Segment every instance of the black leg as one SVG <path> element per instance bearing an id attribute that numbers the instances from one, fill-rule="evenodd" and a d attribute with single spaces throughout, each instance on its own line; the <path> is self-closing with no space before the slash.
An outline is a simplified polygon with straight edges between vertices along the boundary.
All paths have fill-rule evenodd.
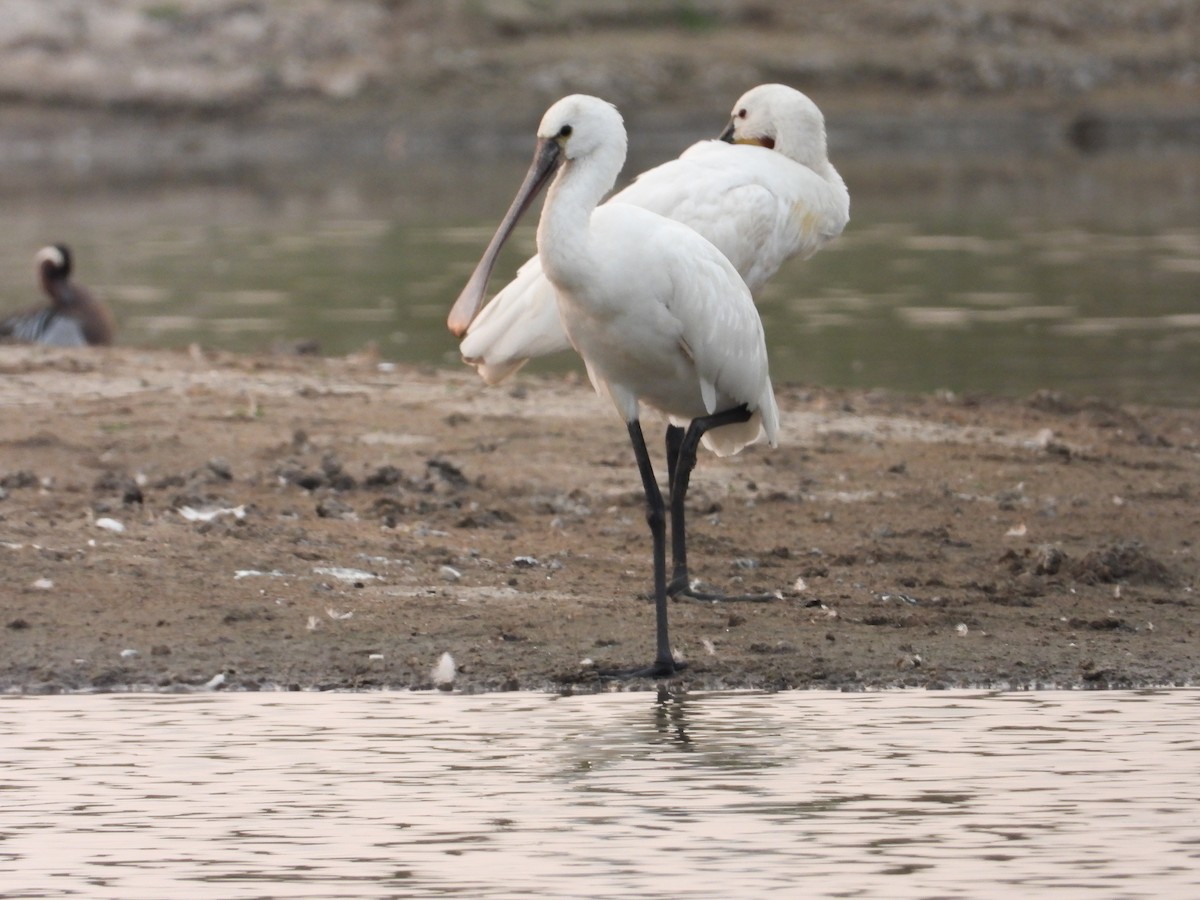
<path id="1" fill-rule="evenodd" d="M 654 593 L 656 617 L 656 656 L 654 664 L 648 668 L 631 671 L 602 673 L 627 677 L 661 677 L 673 675 L 681 666 L 675 663 L 671 649 L 668 632 L 666 579 L 665 574 L 665 506 L 649 457 L 640 423 L 635 420 L 628 423 L 628 429 L 646 496 L 646 519 L 651 531 L 653 547 Z"/>
<path id="2" fill-rule="evenodd" d="M 686 543 L 684 535 L 684 524 L 681 510 L 677 511 L 674 502 L 671 502 L 671 523 L 673 567 L 672 578 L 667 587 L 668 594 L 673 595 L 679 591 L 680 586 L 687 587 Z M 679 457 L 685 438 L 685 429 L 672 424 L 667 427 L 665 439 L 668 474 L 668 499 L 675 497 Z"/>
<path id="3" fill-rule="evenodd" d="M 695 466 L 699 444 L 705 432 L 713 428 L 747 421 L 752 415 L 746 406 L 742 406 L 693 420 L 682 438 L 672 436 L 671 429 L 683 432 L 674 426 L 668 427 L 667 440 L 668 464 L 672 471 L 670 482 L 670 503 L 672 538 L 673 574 L 667 589 L 669 595 L 704 601 L 768 601 L 776 598 L 772 595 L 746 595 L 724 596 L 692 590 L 688 569 L 686 546 L 685 501 L 691 473 Z M 675 460 L 672 466 L 672 450 L 674 445 Z"/>
<path id="4" fill-rule="evenodd" d="M 685 436 L 685 430 L 681 427 L 669 424 L 666 433 L 666 457 L 668 468 L 668 497 L 674 488 L 677 464 L 681 447 Z"/>

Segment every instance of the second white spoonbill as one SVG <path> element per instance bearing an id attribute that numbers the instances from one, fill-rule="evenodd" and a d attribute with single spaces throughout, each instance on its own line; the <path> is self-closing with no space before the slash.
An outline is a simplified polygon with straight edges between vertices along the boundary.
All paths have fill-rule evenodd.
<path id="1" fill-rule="evenodd" d="M 457 303 L 469 307 L 480 303 L 497 256 L 516 223 L 544 185 L 553 178 L 537 232 L 538 253 L 546 275 L 555 288 L 565 333 L 583 359 L 596 392 L 610 399 L 626 424 L 646 496 L 646 519 L 651 530 L 656 618 L 656 655 L 653 665 L 630 674 L 669 676 L 679 669 L 668 636 L 666 562 L 666 507 L 648 454 L 640 422 L 642 402 L 667 414 L 673 423 L 688 426 L 678 446 L 668 493 L 675 541 L 683 541 L 683 509 L 689 478 L 701 442 L 719 455 L 733 454 L 762 435 L 775 446 L 779 415 L 770 380 L 762 325 L 748 289 L 735 268 L 716 247 L 687 226 L 632 205 L 612 203 L 597 207 L 624 165 L 627 140 L 621 116 L 610 103 L 585 95 L 572 95 L 555 103 L 541 120 L 534 159 L 518 193 Z"/>

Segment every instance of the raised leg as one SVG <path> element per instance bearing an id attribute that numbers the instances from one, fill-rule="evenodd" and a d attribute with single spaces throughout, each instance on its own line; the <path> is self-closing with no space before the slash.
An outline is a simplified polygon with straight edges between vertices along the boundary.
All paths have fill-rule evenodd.
<path id="1" fill-rule="evenodd" d="M 665 445 L 666 443 L 666 457 L 668 469 L 668 497 L 673 492 L 674 488 L 678 458 L 685 435 L 685 430 L 681 427 L 672 424 L 667 426 Z"/>
<path id="2" fill-rule="evenodd" d="M 708 593 L 692 589 L 687 562 L 685 513 L 685 501 L 691 473 L 695 466 L 699 444 L 705 432 L 713 428 L 747 421 L 752 413 L 743 405 L 735 408 L 693 420 L 686 431 L 675 426 L 669 426 L 666 439 L 669 479 L 673 572 L 667 591 L 670 596 L 706 601 L 748 601 L 763 602 L 775 599 L 774 595 L 736 595 L 728 596 Z"/>
<path id="3" fill-rule="evenodd" d="M 672 424 L 667 427 L 665 439 L 666 455 L 668 470 L 668 497 L 671 501 L 672 560 L 673 564 L 672 578 L 667 587 L 668 596 L 672 596 L 689 587 L 687 566 L 685 527 L 682 502 L 677 509 L 674 502 L 679 458 L 686 434 L 684 429 Z"/>

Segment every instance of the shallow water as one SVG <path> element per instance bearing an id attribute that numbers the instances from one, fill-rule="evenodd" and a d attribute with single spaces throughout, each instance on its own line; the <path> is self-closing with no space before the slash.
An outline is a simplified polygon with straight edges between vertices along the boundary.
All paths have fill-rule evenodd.
<path id="1" fill-rule="evenodd" d="M 0 897 L 391 897 L 426 896 L 763 897 L 1192 897 L 1200 895 L 1200 692 L 986 693 L 961 692 L 551 696 L 547 695 L 339 694 L 110 695 L 0 698 Z"/>
<path id="2" fill-rule="evenodd" d="M 873 144 L 837 158 L 852 195 L 852 223 L 843 236 L 811 261 L 787 265 L 760 297 L 775 379 L 825 385 L 1026 395 L 1039 389 L 1186 405 L 1200 403 L 1200 178 L 1192 148 L 1149 155 L 1139 149 L 1088 157 L 1072 153 L 892 156 Z M 0 247 L 0 310 L 36 301 L 31 259 L 38 246 L 57 239 L 75 246 L 80 280 L 99 289 L 117 311 L 124 344 L 183 347 L 192 342 L 241 351 L 268 349 L 282 342 L 315 341 L 325 354 L 348 354 L 374 341 L 384 359 L 459 366 L 455 345 L 443 326 L 446 314 L 517 187 L 528 159 L 520 142 L 490 156 L 446 154 L 379 165 L 319 164 L 196 175 L 160 173 L 149 183 L 92 171 L 75 185 L 66 177 L 49 188 L 0 191 L 0 227 L 9 238 Z M 497 273 L 495 288 L 534 247 L 532 214 Z M 664 139 L 630 160 L 631 173 L 674 155 L 688 139 Z M 566 354 L 541 368 L 560 371 L 578 365 Z"/>

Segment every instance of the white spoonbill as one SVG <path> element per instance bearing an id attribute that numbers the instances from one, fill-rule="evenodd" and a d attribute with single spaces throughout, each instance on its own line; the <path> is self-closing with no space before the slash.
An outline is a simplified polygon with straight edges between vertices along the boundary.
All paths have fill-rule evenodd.
<path id="1" fill-rule="evenodd" d="M 700 442 L 721 456 L 734 453 L 763 434 L 773 446 L 778 432 L 778 410 L 770 381 L 763 328 L 748 288 L 732 265 L 717 248 L 687 226 L 635 206 L 616 202 L 597 207 L 626 160 L 626 134 L 620 115 L 610 103 L 585 95 L 571 95 L 552 105 L 540 123 L 535 157 L 518 193 L 456 305 L 479 304 L 500 249 L 540 189 L 553 178 L 537 231 L 538 252 L 546 275 L 555 288 L 561 318 L 570 342 L 582 357 L 596 392 L 610 399 L 626 423 L 646 495 L 646 518 L 652 534 L 657 649 L 654 664 L 633 674 L 668 676 L 677 671 L 668 636 L 665 552 L 666 509 L 645 444 L 639 419 L 641 402 L 667 413 L 673 423 L 688 423 L 678 449 L 669 493 L 673 539 L 682 543 L 684 498 Z"/>
<path id="2" fill-rule="evenodd" d="M 781 84 L 764 84 L 747 91 L 735 104 L 729 125 L 719 139 L 697 142 L 678 158 L 647 171 L 607 202 L 630 203 L 683 223 L 711 241 L 732 263 L 755 294 L 790 257 L 808 258 L 843 230 L 849 219 L 849 196 L 843 180 L 828 159 L 824 116 L 805 94 Z M 516 276 L 480 313 L 479 298 L 457 303 L 447 322 L 452 332 L 463 337 L 460 348 L 465 361 L 474 366 L 487 384 L 495 384 L 518 370 L 528 359 L 569 349 L 551 284 L 537 255 L 523 265 Z"/>

